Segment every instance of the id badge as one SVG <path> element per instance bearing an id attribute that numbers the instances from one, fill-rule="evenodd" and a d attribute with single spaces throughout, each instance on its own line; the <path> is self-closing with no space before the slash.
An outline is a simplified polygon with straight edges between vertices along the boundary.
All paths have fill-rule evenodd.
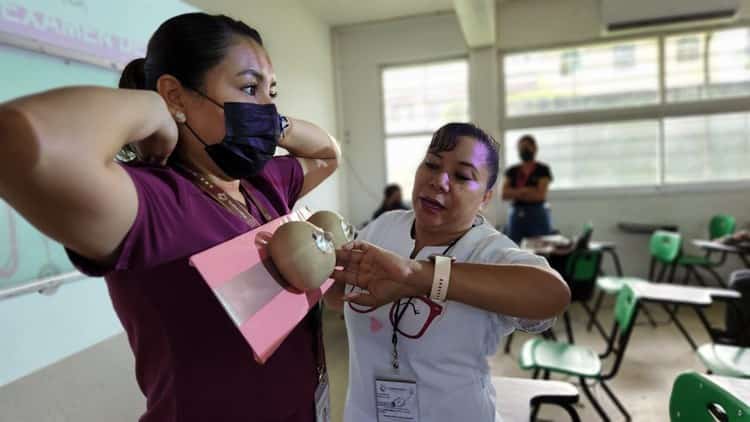
<path id="1" fill-rule="evenodd" d="M 377 422 L 419 422 L 419 406 L 416 381 L 410 378 L 388 377 L 377 377 L 375 380 L 375 398 L 377 417 Z"/>
<path id="2" fill-rule="evenodd" d="M 328 379 L 327 375 L 325 373 L 321 378 L 315 393 L 316 418 L 316 422 L 330 422 L 330 417 L 331 413 L 330 408 L 330 393 Z"/>

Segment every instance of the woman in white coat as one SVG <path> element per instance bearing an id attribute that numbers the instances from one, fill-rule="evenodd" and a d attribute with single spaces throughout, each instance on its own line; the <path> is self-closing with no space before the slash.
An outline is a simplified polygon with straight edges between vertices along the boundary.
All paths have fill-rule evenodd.
<path id="1" fill-rule="evenodd" d="M 544 259 L 524 251 L 486 222 L 479 212 L 491 199 L 498 172 L 498 146 L 492 138 L 473 124 L 451 123 L 436 131 L 425 157 L 417 170 L 412 197 L 414 211 L 394 211 L 384 214 L 367 226 L 357 239 L 336 252 L 339 268 L 334 274 L 343 301 L 329 301 L 329 306 L 344 310 L 350 349 L 349 382 L 344 422 L 417 422 L 498 421 L 487 358 L 494 354 L 501 339 L 516 329 L 537 332 L 547 329 L 569 303 L 570 294 L 566 284 Z"/>

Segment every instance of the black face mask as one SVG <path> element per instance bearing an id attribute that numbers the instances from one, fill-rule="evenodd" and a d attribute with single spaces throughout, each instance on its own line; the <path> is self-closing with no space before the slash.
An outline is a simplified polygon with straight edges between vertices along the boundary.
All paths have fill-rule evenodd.
<path id="1" fill-rule="evenodd" d="M 236 179 L 241 179 L 253 176 L 260 172 L 268 161 L 273 157 L 281 135 L 281 118 L 274 104 L 258 104 L 238 102 L 226 102 L 223 106 L 201 93 L 207 99 L 224 110 L 226 131 L 226 135 L 221 142 L 209 145 L 186 123 L 187 127 L 199 141 L 205 145 L 205 150 L 220 169 L 229 176 Z"/>
<path id="2" fill-rule="evenodd" d="M 534 158 L 534 152 L 530 150 L 526 149 L 522 149 L 520 152 L 520 156 L 521 160 L 525 162 L 532 161 Z"/>

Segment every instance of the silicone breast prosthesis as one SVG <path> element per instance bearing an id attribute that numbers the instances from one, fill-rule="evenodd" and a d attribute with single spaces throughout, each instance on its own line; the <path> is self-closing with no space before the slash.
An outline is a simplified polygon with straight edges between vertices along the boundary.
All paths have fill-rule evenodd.
<path id="1" fill-rule="evenodd" d="M 336 259 L 334 245 L 330 235 L 314 225 L 304 221 L 294 221 L 286 223 L 279 227 L 273 235 L 268 246 L 271 258 L 277 269 L 288 283 L 301 291 L 305 291 L 319 288 L 330 276 L 334 271 Z"/>
<path id="2" fill-rule="evenodd" d="M 331 211 L 319 211 L 312 215 L 307 221 L 327 232 L 331 234 L 335 248 L 339 248 L 343 245 L 353 240 L 355 232 L 354 227 L 347 223 L 342 216 L 335 212 Z"/>
<path id="3" fill-rule="evenodd" d="M 335 249 L 353 240 L 355 233 L 354 227 L 347 223 L 339 213 L 331 211 L 319 211 L 314 214 L 306 221 L 296 221 L 285 223 L 277 229 L 269 242 L 268 248 L 272 261 L 281 275 L 290 285 L 299 290 L 305 291 L 319 288 L 333 273 L 335 266 Z"/>

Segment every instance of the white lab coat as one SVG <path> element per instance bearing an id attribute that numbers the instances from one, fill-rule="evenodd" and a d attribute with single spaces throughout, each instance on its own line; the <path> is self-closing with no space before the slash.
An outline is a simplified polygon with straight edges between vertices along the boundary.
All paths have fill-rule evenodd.
<path id="1" fill-rule="evenodd" d="M 495 354 L 502 338 L 516 329 L 539 332 L 550 327 L 555 320 L 526 320 L 490 312 L 448 300 L 440 317 L 433 322 L 421 338 L 413 340 L 399 335 L 398 347 L 400 366 L 406 373 L 411 373 L 417 380 L 420 422 L 497 422 L 501 419 L 495 408 L 495 392 L 493 387 L 487 357 Z M 345 317 L 349 342 L 349 382 L 344 417 L 344 422 L 377 422 L 374 386 L 375 378 L 391 368 L 392 346 L 392 326 L 389 316 L 391 306 L 387 305 L 365 314 L 354 312 L 345 304 Z M 520 249 L 509 239 L 481 218 L 478 222 L 448 253 L 460 262 L 503 264 L 524 264 L 550 269 L 545 259 Z M 394 211 L 382 215 L 364 229 L 357 237 L 407 258 L 415 247 L 411 232 L 414 216 L 413 211 Z M 420 251 L 416 259 L 424 260 L 433 254 L 442 254 L 448 245 L 437 247 L 427 247 Z M 417 318 L 408 310 L 402 321 L 407 327 L 409 318 Z"/>

